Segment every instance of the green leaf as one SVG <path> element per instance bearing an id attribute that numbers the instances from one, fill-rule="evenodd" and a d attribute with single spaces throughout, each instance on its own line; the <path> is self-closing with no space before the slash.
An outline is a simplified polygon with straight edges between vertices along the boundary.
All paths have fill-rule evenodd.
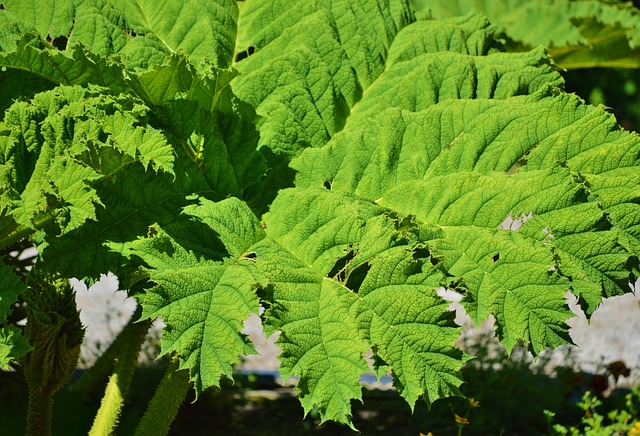
<path id="1" fill-rule="evenodd" d="M 141 0 L 121 2 L 98 0 L 85 1 L 75 0 L 61 4 L 48 2 L 45 7 L 35 0 L 8 0 L 3 3 L 4 9 L 0 11 L 0 22 L 6 30 L 0 36 L 0 49 L 8 52 L 12 35 L 28 32 L 37 32 L 43 40 L 61 49 L 69 49 L 81 42 L 90 52 L 106 56 L 119 54 L 129 67 L 147 68 L 155 64 L 162 64 L 165 57 L 173 53 L 182 53 L 195 62 L 207 60 L 221 67 L 229 67 L 234 53 L 238 10 L 234 0 L 222 0 L 214 2 L 201 2 L 196 0 L 162 1 Z"/>
<path id="2" fill-rule="evenodd" d="M 377 357 L 383 359 L 393 371 L 395 383 L 401 394 L 413 408 L 417 400 L 422 396 L 428 405 L 440 398 L 456 395 L 461 395 L 458 388 L 462 382 L 459 371 L 467 357 L 454 345 L 459 336 L 459 329 L 453 323 L 452 313 L 447 311 L 448 304 L 440 299 L 434 291 L 445 281 L 442 272 L 428 263 L 416 259 L 416 251 L 407 257 L 407 247 L 396 247 L 370 262 L 371 267 L 358 293 L 359 300 L 356 306 L 358 325 L 363 330 L 375 348 Z"/>
<path id="3" fill-rule="evenodd" d="M 5 63 L 0 94 L 15 97 L 0 125 L 0 247 L 27 236 L 39 244 L 38 270 L 83 278 L 111 271 L 141 299 L 145 318 L 164 318 L 163 353 L 176 353 L 199 393 L 231 373 L 239 354 L 253 351 L 240 330 L 246 317 L 264 304 L 266 328 L 280 331 L 282 374 L 300 378 L 298 388 L 305 413 L 317 408 L 321 417 L 351 425 L 351 399 L 361 399 L 360 374 L 392 370 L 395 386 L 412 408 L 420 397 L 429 405 L 441 397 L 460 394 L 460 369 L 468 357 L 454 346 L 460 330 L 436 289 L 445 286 L 465 294 L 462 303 L 477 323 L 493 314 L 499 337 L 509 349 L 521 339 L 535 352 L 567 341 L 567 291 L 581 297 L 590 313 L 603 297 L 628 292 L 628 281 L 640 275 L 640 140 L 619 128 L 613 116 L 562 91 L 563 81 L 545 49 L 518 45 L 499 34 L 503 25 L 476 13 L 437 21 L 412 10 L 404 0 L 264 1 L 166 2 L 85 0 L 37 9 L 39 2 L 11 0 L 0 13 L 0 60 Z M 611 26 L 634 27 L 612 16 L 591 19 L 580 11 L 570 16 L 586 36 Z M 27 81 L 27 77 L 41 77 L 22 93 L 5 89 Z M 550 3 L 588 9 L 595 1 Z M 373 352 L 372 367 L 362 355 Z"/>
<path id="4" fill-rule="evenodd" d="M 110 88 L 90 91 L 78 88 L 58 88 L 8 112 L 5 121 L 8 137 L 4 138 L 4 154 L 6 161 L 0 172 L 9 186 L 0 193 L 10 207 L 13 223 L 7 222 L 5 233 L 11 241 L 24 233 L 23 229 L 37 230 L 56 221 L 64 233 L 76 230 L 68 239 L 51 241 L 40 254 L 48 258 L 51 271 L 63 271 L 70 276 L 95 277 L 107 270 L 118 271 L 122 269 L 123 256 L 105 250 L 103 242 L 125 242 L 147 234 L 147 226 L 155 222 L 168 224 L 189 201 L 184 198 L 194 193 L 218 199 L 231 194 L 251 199 L 261 194 L 255 188 L 265 173 L 262 154 L 256 151 L 257 134 L 253 125 L 254 110 L 234 97 L 228 85 L 236 72 L 212 67 L 200 72 L 182 55 L 174 54 L 151 72 L 124 72 L 121 64 L 110 64 L 122 81 L 122 88 L 109 83 Z M 87 250 L 86 261 L 70 260 L 61 253 L 77 249 Z M 170 177 L 147 174 L 131 167 L 137 163 L 167 173 Z M 66 53 L 40 49 L 34 56 L 46 59 L 50 54 L 67 59 Z M 76 80 L 81 84 L 104 83 L 89 78 Z M 125 91 L 118 97 L 99 96 L 100 92 L 117 93 Z M 150 186 L 142 196 L 136 194 L 139 186 Z M 76 45 L 76 53 L 86 52 Z M 72 58 L 68 68 L 76 68 Z M 173 169 L 175 164 L 178 169 L 177 179 Z M 147 106 L 140 104 L 139 96 Z"/>
<path id="5" fill-rule="evenodd" d="M 325 146 L 306 149 L 291 165 L 298 171 L 295 190 L 281 192 L 265 222 L 274 247 L 257 249 L 258 263 L 273 284 L 274 307 L 269 313 L 272 326 L 282 329 L 283 367 L 301 377 L 303 405 L 311 396 L 326 418 L 344 420 L 349 411 L 329 409 L 330 394 L 324 385 L 316 398 L 305 388 L 323 377 L 304 367 L 308 354 L 318 363 L 314 345 L 323 342 L 321 334 L 301 336 L 312 319 L 322 325 L 321 303 L 326 281 L 357 277 L 354 295 L 344 291 L 340 299 L 352 309 L 352 314 L 365 325 L 361 334 L 394 372 L 400 392 L 412 405 L 421 394 L 429 403 L 441 396 L 457 394 L 456 368 L 464 359 L 453 351 L 454 334 L 402 354 L 400 344 L 412 342 L 419 329 L 395 329 L 393 320 L 420 318 L 396 302 L 400 295 L 359 300 L 367 283 L 383 288 L 390 283 L 377 279 L 376 260 L 349 270 L 356 261 L 355 246 L 365 246 L 358 231 L 368 219 L 340 212 L 352 208 L 363 213 L 375 204 L 398 216 L 415 217 L 415 226 L 433 230 L 416 233 L 412 247 L 419 243 L 442 272 L 419 269 L 416 277 L 400 272 L 395 280 L 436 286 L 449 285 L 465 293 L 464 306 L 478 324 L 492 313 L 496 318 L 498 334 L 509 350 L 521 339 L 535 352 L 569 341 L 566 322 L 571 315 L 564 298 L 568 289 L 582 296 L 593 310 L 601 295 L 625 292 L 639 250 L 632 242 L 636 224 L 613 230 L 604 196 L 625 187 L 626 194 L 614 197 L 628 208 L 635 208 L 637 183 L 606 177 L 608 191 L 589 181 L 604 172 L 638 169 L 638 140 L 618 130 L 610 116 L 554 89 L 563 82 L 541 49 L 518 55 L 499 53 L 486 36 L 491 29 L 482 21 L 468 18 L 443 21 L 418 21 L 402 30 L 390 48 L 386 69 L 353 106 L 342 130 L 331 135 Z M 426 324 L 436 324 L 444 309 L 434 295 L 423 297 Z M 506 217 L 534 216 L 515 232 L 499 228 Z M 453 37 L 441 39 L 455 43 L 438 45 L 423 36 L 429 28 Z M 392 269 L 415 260 L 409 247 L 391 261 Z M 291 125 L 275 116 L 269 121 L 282 127 L 261 125 L 261 133 L 270 128 L 274 132 Z M 333 392 L 359 399 L 358 392 L 333 386 Z M 354 355 L 343 366 L 355 374 L 359 359 Z M 288 34 L 288 53 L 297 51 L 295 35 Z M 468 28 L 470 22 L 485 29 L 484 37 Z M 261 47 L 244 64 L 258 63 Z M 447 371 L 424 371 L 442 364 L 446 361 Z M 424 356 L 425 349 L 438 351 L 432 361 Z M 432 51 L 456 47 L 461 53 Z M 343 255 L 347 265 L 335 263 Z M 277 265 L 292 265 L 292 271 Z"/>
<path id="6" fill-rule="evenodd" d="M 17 41 L 15 50 L 0 52 L 0 67 L 30 73 L 38 77 L 48 80 L 54 84 L 73 85 L 84 85 L 93 84 L 109 88 L 116 94 L 127 89 L 121 66 L 113 62 L 109 62 L 106 58 L 88 51 L 81 45 L 75 45 L 73 50 L 62 51 L 46 48 L 35 34 L 26 34 Z M 15 75 L 12 71 L 4 74 Z"/>
<path id="7" fill-rule="evenodd" d="M 288 167 L 288 161 L 304 148 L 321 146 L 333 135 L 342 129 L 352 107 L 360 100 L 364 88 L 370 86 L 383 71 L 389 47 L 399 31 L 414 19 L 405 1 L 382 0 L 373 2 L 343 0 L 331 2 L 299 0 L 293 2 L 279 0 L 266 2 L 254 1 L 242 6 L 239 21 L 236 66 L 241 74 L 232 83 L 233 90 L 240 99 L 250 104 L 261 118 L 257 122 L 260 133 L 259 147 L 266 151 L 268 170 L 265 185 L 275 190 L 292 185 L 293 174 Z M 264 201 L 269 202 L 274 198 L 267 191 Z"/>
<path id="8" fill-rule="evenodd" d="M 26 290 L 26 285 L 13 272 L 11 267 L 6 265 L 0 265 L 0 322 L 3 322 L 9 314 L 11 310 L 11 306 L 16 303 L 19 295 L 23 295 Z"/>
<path id="9" fill-rule="evenodd" d="M 297 182 L 301 187 L 330 185 L 331 191 L 350 191 L 404 214 L 412 214 L 425 223 L 476 231 L 490 259 L 499 252 L 500 263 L 515 264 L 529 258 L 528 249 L 548 253 L 539 260 L 541 277 L 552 267 L 573 280 L 573 290 L 588 300 L 592 312 L 602 292 L 611 295 L 627 292 L 633 261 L 638 255 L 634 225 L 615 226 L 616 232 L 608 231 L 614 224 L 609 218 L 607 204 L 601 200 L 599 193 L 628 192 L 617 196 L 619 207 L 634 210 L 637 204 L 637 179 L 609 178 L 607 189 L 580 180 L 603 180 L 598 174 L 617 164 L 637 172 L 638 140 L 633 136 L 616 129 L 602 110 L 581 106 L 575 97 L 541 95 L 503 100 L 454 101 L 439 104 L 418 112 L 388 110 L 358 129 L 341 133 L 323 149 L 306 151 L 294 165 L 301 172 Z M 471 301 L 500 301 L 503 297 L 481 297 L 482 291 L 468 283 L 472 269 L 457 275 L 473 290 L 464 302 L 478 323 L 491 313 L 497 316 L 499 331 L 518 332 L 507 343 L 513 345 L 516 337 L 530 340 L 535 350 L 559 343 L 551 334 L 538 327 L 530 331 L 522 331 L 522 322 L 500 317 L 499 313 L 514 311 L 505 307 L 478 312 Z M 518 230 L 529 242 L 520 242 L 521 250 L 509 249 L 506 255 L 501 236 L 493 236 L 506 216 L 519 217 L 528 213 L 534 216 Z M 553 332 L 560 332 L 569 313 L 562 303 L 562 291 L 548 293 L 556 315 L 543 318 Z M 582 140 L 570 134 L 584 125 L 597 126 L 590 134 L 592 138 L 604 138 L 603 142 Z M 459 247 L 461 238 L 447 229 L 447 244 Z M 458 259 L 463 248 L 447 248 L 446 252 Z M 530 306 L 545 307 L 529 294 Z M 441 243 L 432 247 L 436 256 L 447 256 L 439 251 Z M 367 138 L 383 138 L 383 141 L 367 141 Z M 561 259 L 556 266 L 552 254 Z M 328 163 L 323 167 L 316 165 L 318 161 Z M 522 169 L 509 176 L 520 164 Z M 510 288 L 519 288 L 519 284 L 511 283 Z M 626 144 L 619 148 L 607 144 Z M 434 119 L 440 120 L 440 124 L 429 123 Z"/>
<path id="10" fill-rule="evenodd" d="M 135 59 L 139 56 L 148 56 L 144 53 L 149 46 L 158 45 L 160 49 L 166 53 L 182 52 L 193 60 L 208 60 L 221 67 L 226 67 L 230 65 L 234 53 L 238 11 L 235 0 L 221 0 L 213 2 L 205 2 L 194 0 L 171 1 L 167 0 L 155 1 L 143 0 L 118 3 L 118 10 L 127 21 L 132 36 L 122 50 L 124 56 Z M 78 18 L 82 17 L 78 11 Z"/>
<path id="11" fill-rule="evenodd" d="M 418 234 L 423 231 L 412 224 L 403 226 L 401 220 L 385 214 L 385 209 L 348 194 L 335 194 L 323 189 L 294 190 L 282 191 L 266 219 L 267 231 L 270 237 L 253 248 L 257 256 L 257 266 L 273 286 L 273 306 L 266 314 L 269 325 L 282 331 L 278 343 L 283 351 L 280 359 L 283 376 L 298 376 L 302 403 L 307 413 L 317 403 L 322 417 L 350 424 L 350 398 L 361 399 L 359 376 L 369 370 L 361 355 L 372 346 L 378 355 L 393 370 L 401 393 L 412 406 L 422 393 L 429 403 L 443 396 L 459 394 L 460 377 L 458 372 L 464 360 L 461 352 L 453 346 L 460 332 L 453 322 L 453 314 L 446 311 L 447 304 L 437 297 L 435 290 L 445 282 L 442 272 L 433 268 L 429 258 L 414 258 Z"/>
<path id="12" fill-rule="evenodd" d="M 11 326 L 0 329 L 0 369 L 6 370 L 10 370 L 10 363 L 21 358 L 33 349 L 29 344 L 26 337 L 22 335 L 20 330 L 16 327 Z"/>
<path id="13" fill-rule="evenodd" d="M 239 361 L 239 354 L 255 352 L 248 338 L 239 332 L 249 314 L 259 312 L 258 299 L 254 291 L 254 284 L 258 282 L 252 260 L 246 257 L 245 250 L 265 236 L 258 221 L 245 204 L 235 198 L 216 203 L 204 200 L 183 210 L 191 219 L 185 222 L 177 222 L 164 228 L 151 226 L 149 237 L 127 244 L 126 251 L 129 256 L 137 256 L 148 265 L 149 279 L 158 285 L 149 290 L 143 299 L 143 318 L 161 317 L 165 324 L 162 341 L 162 355 L 176 351 L 180 357 L 180 368 L 189 368 L 197 395 L 210 386 L 219 386 L 220 374 L 232 378 L 233 365 Z M 219 250 L 228 252 L 212 253 L 211 246 L 220 246 Z"/>
<path id="14" fill-rule="evenodd" d="M 8 110 L 0 127 L 0 148 L 2 152 L 3 186 L 0 190 L 0 197 L 6 201 L 4 214 L 11 217 L 18 225 L 35 230 L 41 228 L 41 217 L 54 217 L 63 233 L 76 229 L 87 221 L 96 219 L 96 208 L 101 201 L 94 187 L 98 181 L 114 177 L 129 165 L 139 162 L 145 167 L 151 166 L 155 171 L 164 171 L 172 175 L 174 154 L 163 135 L 151 128 L 137 125 L 146 115 L 146 109 L 136 101 L 126 97 L 116 98 L 101 95 L 98 90 L 90 91 L 77 87 L 59 87 L 54 90 L 38 94 L 31 103 L 18 102 Z"/>
<path id="15" fill-rule="evenodd" d="M 404 21 L 388 46 L 377 41 L 384 67 L 365 69 L 355 64 L 342 37 L 343 23 L 332 15 L 342 2 L 329 5 L 295 4 L 287 13 L 255 3 L 241 9 L 240 48 L 247 50 L 237 65 L 240 74 L 232 84 L 238 95 L 254 106 L 260 117 L 260 147 L 270 148 L 276 156 L 296 156 L 291 165 L 297 172 L 294 191 L 281 191 L 265 220 L 269 238 L 255 247 L 258 269 L 269 278 L 272 307 L 266 315 L 271 328 L 280 329 L 284 373 L 300 377 L 301 400 L 306 410 L 316 403 L 323 417 L 349 423 L 350 408 L 336 408 L 332 400 L 339 395 L 342 404 L 361 395 L 354 383 L 361 365 L 359 340 L 364 340 L 393 371 L 401 394 L 412 404 L 421 396 L 429 403 L 442 396 L 458 394 L 458 370 L 465 358 L 453 347 L 456 331 L 434 289 L 445 284 L 466 293 L 463 303 L 478 323 L 491 314 L 496 315 L 499 336 L 510 350 L 519 339 L 529 343 L 534 352 L 568 341 L 566 320 L 572 315 L 564 300 L 568 289 L 582 295 L 593 306 L 601 295 L 624 292 L 623 281 L 633 275 L 628 267 L 638 253 L 631 243 L 634 229 L 613 238 L 607 208 L 588 179 L 596 175 L 587 150 L 597 142 L 583 140 L 583 126 L 598 125 L 596 137 L 617 143 L 615 128 L 604 112 L 585 107 L 579 100 L 559 93 L 563 81 L 541 48 L 520 54 L 502 54 L 492 36 L 495 30 L 478 14 L 445 20 Z M 349 306 L 349 316 L 342 314 L 343 323 L 357 322 L 361 338 L 346 337 L 322 308 L 330 300 L 337 311 Z M 372 223 L 386 215 L 411 229 L 411 237 L 377 233 Z M 617 169 L 623 153 L 629 167 L 637 168 L 637 143 L 629 135 L 619 139 L 626 144 L 609 159 Z M 341 344 L 352 340 L 346 361 L 334 364 L 335 356 L 319 347 L 329 340 Z M 602 236 L 609 242 L 602 252 L 583 250 L 571 244 L 571 237 L 586 243 Z M 533 218 L 517 232 L 500 229 L 504 219 L 532 214 Z M 431 329 L 441 334 L 427 345 L 415 340 Z M 339 368 L 341 377 L 326 380 L 326 368 Z M 421 300 L 416 312 L 396 301 Z M 421 322 L 405 329 L 395 321 L 417 319 Z M 629 207 L 635 199 L 629 190 Z"/>
<path id="16" fill-rule="evenodd" d="M 175 221 L 183 208 L 194 201 L 186 198 L 196 191 L 214 198 L 203 177 L 190 166 L 182 166 L 187 162 L 182 162 L 174 167 L 176 173 L 175 184 L 172 176 L 147 172 L 139 166 L 131 166 L 125 171 L 99 185 L 96 191 L 103 206 L 96 211 L 96 219 L 85 223 L 77 229 L 69 233 L 63 238 L 47 238 L 41 254 L 44 268 L 54 271 L 63 271 L 67 276 L 90 278 L 97 280 L 104 271 L 111 271 L 118 275 L 122 283 L 129 285 L 128 277 L 137 267 L 136 262 L 128 262 L 122 251 L 127 243 L 147 235 L 149 226 L 157 222 L 163 226 Z M 71 258 L 64 253 L 81 251 L 84 255 L 78 258 Z M 55 229 L 47 229 L 50 235 L 55 234 Z"/>
<path id="17" fill-rule="evenodd" d="M 362 399 L 361 388 L 358 382 L 361 374 L 367 372 L 368 368 L 362 356 L 368 349 L 366 342 L 356 334 L 356 321 L 349 316 L 348 305 L 353 298 L 349 291 L 335 281 L 328 279 L 274 241 L 269 241 L 254 248 L 259 259 L 265 258 L 265 263 L 260 265 L 262 274 L 270 277 L 275 287 L 273 296 L 276 303 L 266 316 L 271 328 L 277 328 L 283 331 L 277 342 L 283 351 L 279 358 L 282 378 L 300 377 L 297 388 L 306 415 L 317 405 L 323 419 L 332 419 L 352 426 L 350 399 Z"/>
<path id="18" fill-rule="evenodd" d="M 92 156 L 92 161 L 109 162 L 112 169 L 94 185 L 96 195 L 100 200 L 102 207 L 96 209 L 95 219 L 85 223 L 66 238 L 49 239 L 42 253 L 46 267 L 70 276 L 96 278 L 106 270 L 122 275 L 123 282 L 127 283 L 124 277 L 135 269 L 136 264 L 129 264 L 115 244 L 124 244 L 146 235 L 148 226 L 157 223 L 164 227 L 176 220 L 183 207 L 194 202 L 192 195 L 219 201 L 229 195 L 243 196 L 249 200 L 253 198 L 251 188 L 259 182 L 264 172 L 263 158 L 255 149 L 257 137 L 248 109 L 235 100 L 228 87 L 222 87 L 214 97 L 223 99 L 225 103 L 205 108 L 196 101 L 180 96 L 155 109 L 157 125 L 163 127 L 167 137 L 157 135 L 156 130 L 148 126 L 144 129 L 128 117 L 131 126 L 124 125 L 113 132 L 131 138 L 130 146 L 138 145 L 138 161 L 143 164 L 159 165 L 170 160 L 160 158 L 164 156 L 173 158 L 170 172 L 164 166 L 159 173 L 145 171 L 143 166 L 122 157 L 106 147 L 98 157 Z M 71 259 L 63 253 L 83 250 L 82 259 Z M 134 113 L 138 116 L 146 115 L 146 109 L 141 104 Z M 163 140 L 156 143 L 145 138 Z M 104 243 L 111 243 L 111 248 L 107 249 Z M 219 74 L 225 78 L 225 71 Z M 120 119 L 115 113 L 113 119 Z"/>
<path id="19" fill-rule="evenodd" d="M 464 15 L 474 10 L 486 15 L 497 27 L 497 33 L 507 39 L 507 48 L 517 51 L 527 50 L 540 45 L 545 46 L 556 63 L 563 68 L 610 67 L 639 68 L 640 64 L 638 60 L 640 38 L 638 31 L 640 27 L 640 11 L 628 2 L 604 0 L 558 0 L 550 2 L 541 0 L 503 0 L 499 1 L 477 0 L 412 0 L 412 4 L 418 9 L 427 8 L 436 19 Z"/>

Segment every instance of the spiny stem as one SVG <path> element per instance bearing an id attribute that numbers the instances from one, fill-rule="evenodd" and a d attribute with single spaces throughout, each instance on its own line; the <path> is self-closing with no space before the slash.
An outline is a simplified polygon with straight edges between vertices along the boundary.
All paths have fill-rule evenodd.
<path id="1" fill-rule="evenodd" d="M 43 391 L 39 389 L 29 389 L 29 393 L 27 419 L 26 436 L 38 436 L 51 435 L 52 427 L 52 413 L 53 397 L 51 393 Z"/>
<path id="2" fill-rule="evenodd" d="M 26 382 L 29 388 L 29 398 L 27 424 L 27 435 L 47 436 L 51 434 L 51 427 L 53 395 L 69 382 L 76 367 L 84 332 L 75 303 L 74 293 L 67 279 L 32 270 L 28 278 L 28 288 L 25 294 L 27 322 L 26 335 L 33 348 L 23 359 L 23 368 Z"/>
<path id="3" fill-rule="evenodd" d="M 168 434 L 170 426 L 174 420 L 187 393 L 189 385 L 189 378 L 188 371 L 184 370 L 178 370 L 179 366 L 177 357 L 172 360 L 146 411 L 135 432 L 135 436 L 157 435 L 159 436 Z"/>
<path id="4" fill-rule="evenodd" d="M 135 322 L 139 317 L 141 312 L 137 311 L 131 316 L 129 321 L 115 339 L 109 346 L 105 352 L 101 354 L 94 364 L 77 379 L 69 388 L 75 392 L 87 394 L 94 392 L 98 389 L 99 385 L 105 382 L 113 371 L 114 365 L 117 358 L 125 345 L 136 338 L 139 327 Z"/>
<path id="5" fill-rule="evenodd" d="M 146 320 L 132 325 L 134 330 L 131 334 L 128 341 L 124 343 L 115 362 L 113 373 L 109 379 L 100 407 L 97 413 L 92 427 L 89 433 L 92 436 L 101 436 L 113 434 L 117 425 L 120 414 L 131 383 L 136 366 L 139 352 L 147 332 L 152 322 L 151 320 Z"/>

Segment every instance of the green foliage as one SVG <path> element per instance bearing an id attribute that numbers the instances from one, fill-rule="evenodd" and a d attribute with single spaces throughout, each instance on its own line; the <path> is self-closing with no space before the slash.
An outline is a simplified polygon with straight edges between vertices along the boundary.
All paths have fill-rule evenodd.
<path id="1" fill-rule="evenodd" d="M 578 425 L 567 427 L 558 423 L 553 425 L 553 434 L 560 435 L 584 435 L 588 436 L 607 435 L 620 435 L 625 434 L 632 435 L 636 435 L 640 429 L 638 422 L 640 415 L 638 404 L 640 400 L 640 395 L 639 388 L 637 387 L 625 396 L 625 404 L 623 408 L 610 410 L 606 415 L 602 415 L 599 410 L 604 403 L 595 395 L 590 391 L 586 391 L 577 405 L 584 413 Z M 551 422 L 554 416 L 553 412 L 545 411 L 545 414 Z"/>
<path id="2" fill-rule="evenodd" d="M 5 370 L 10 368 L 10 363 L 19 359 L 33 349 L 29 344 L 28 340 L 22 335 L 20 330 L 12 325 L 1 329 L 0 332 L 0 368 L 5 369 Z"/>
<path id="3" fill-rule="evenodd" d="M 504 41 L 507 49 L 511 51 L 525 51 L 538 46 L 546 47 L 554 60 L 560 67 L 568 69 L 594 67 L 608 67 L 639 68 L 640 18 L 640 11 L 630 3 L 613 0 L 497 0 L 411 0 L 416 9 L 428 11 L 436 18 L 443 18 L 464 15 L 473 10 L 486 15 L 492 23 L 496 24 L 496 36 Z"/>
<path id="4" fill-rule="evenodd" d="M 234 198 L 215 203 L 202 199 L 201 204 L 185 207 L 182 212 L 194 220 L 174 223 L 165 228 L 151 227 L 149 237 L 131 243 L 129 250 L 131 255 L 144 259 L 149 268 L 149 278 L 159 286 L 148 290 L 143 299 L 143 318 L 155 318 L 159 316 L 172 328 L 164 331 L 161 354 L 178 351 L 181 358 L 181 368 L 191 368 L 191 379 L 198 393 L 211 386 L 218 386 L 221 373 L 232 379 L 232 365 L 239 361 L 239 355 L 256 353 L 247 337 L 238 332 L 251 312 L 256 313 L 259 309 L 254 287 L 258 280 L 251 261 L 246 259 L 245 250 L 263 237 L 259 222 L 247 206 Z"/>
<path id="5" fill-rule="evenodd" d="M 36 1 L 5 1 L 0 12 L 0 96 L 9 96 L 0 125 L 0 250 L 26 238 L 38 246 L 39 258 L 33 269 L 68 277 L 94 279 L 106 271 L 114 272 L 142 305 L 142 319 L 164 318 L 162 353 L 175 355 L 198 394 L 231 375 L 239 354 L 255 351 L 240 332 L 244 319 L 266 305 L 265 324 L 270 331 L 280 330 L 282 375 L 297 377 L 303 411 L 351 425 L 351 399 L 361 399 L 360 375 L 371 370 L 363 354 L 373 350 L 373 369 L 380 375 L 392 370 L 396 387 L 412 408 L 421 397 L 429 405 L 440 398 L 460 394 L 460 368 L 469 357 L 454 346 L 460 331 L 435 289 L 448 286 L 465 294 L 462 304 L 477 323 L 494 314 L 498 335 L 509 351 L 522 339 L 534 353 L 567 342 L 565 292 L 577 294 L 591 313 L 602 297 L 628 292 L 628 281 L 637 277 L 640 248 L 640 139 L 619 128 L 612 116 L 562 91 L 563 81 L 544 49 L 508 54 L 494 37 L 496 28 L 478 13 L 442 20 L 423 19 L 403 0 L 268 1 L 164 2 L 73 1 L 60 8 Z M 1 309 L 22 291 L 9 268 L 3 268 Z M 506 218 L 529 217 L 520 228 L 504 229 Z M 18 357 L 25 347 L 14 338 L 16 350 L 5 354 Z M 11 90 L 35 76 L 32 88 Z"/>

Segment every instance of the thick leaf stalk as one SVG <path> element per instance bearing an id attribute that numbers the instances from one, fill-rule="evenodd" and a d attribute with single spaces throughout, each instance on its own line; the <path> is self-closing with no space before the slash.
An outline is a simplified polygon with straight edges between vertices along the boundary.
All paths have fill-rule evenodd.
<path id="1" fill-rule="evenodd" d="M 32 227 L 21 225 L 15 223 L 3 230 L 5 231 L 0 234 L 0 250 L 8 248 L 30 236 L 38 230 L 40 230 L 54 223 L 57 216 L 57 212 L 44 212 L 36 216 L 32 221 Z"/>
<path id="2" fill-rule="evenodd" d="M 139 323 L 134 324 L 127 341 L 123 345 L 114 366 L 113 373 L 108 381 L 102 401 L 89 434 L 92 436 L 100 436 L 113 434 L 117 425 L 135 370 L 140 349 L 152 321 L 146 320 Z M 139 309 L 133 316 L 138 317 Z"/>
<path id="3" fill-rule="evenodd" d="M 140 315 L 136 312 L 131 317 L 129 321 L 120 332 L 109 346 L 98 358 L 94 364 L 70 385 L 69 389 L 85 395 L 90 395 L 102 389 L 102 386 L 106 383 L 113 372 L 115 363 L 123 350 L 131 341 L 136 339 L 139 335 L 140 325 L 135 322 Z"/>
<path id="4" fill-rule="evenodd" d="M 66 279 L 54 278 L 33 273 L 29 280 L 29 287 L 26 294 L 27 308 L 27 337 L 34 350 L 25 357 L 24 373 L 29 389 L 29 402 L 26 435 L 51 435 L 51 424 L 53 395 L 70 380 L 76 367 L 84 332 L 75 303 L 73 290 Z"/>
<path id="5" fill-rule="evenodd" d="M 176 416 L 182 403 L 186 396 L 189 386 L 189 378 L 188 371 L 184 370 L 178 370 L 179 366 L 178 358 L 174 358 L 171 362 L 146 411 L 135 432 L 135 436 L 156 435 L 160 436 L 168 434 L 170 427 Z"/>

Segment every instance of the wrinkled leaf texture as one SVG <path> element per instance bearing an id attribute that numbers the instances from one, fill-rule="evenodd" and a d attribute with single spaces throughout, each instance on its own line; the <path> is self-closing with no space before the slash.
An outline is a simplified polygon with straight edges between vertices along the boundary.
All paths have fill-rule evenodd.
<path id="1" fill-rule="evenodd" d="M 2 149 L 0 175 L 10 188 L 1 190 L 5 231 L 34 227 L 42 214 L 52 214 L 57 225 L 47 227 L 40 266 L 69 276 L 92 277 L 109 269 L 133 282 L 145 276 L 154 284 L 141 298 L 145 317 L 164 317 L 163 353 L 178 353 L 198 392 L 217 383 L 252 346 L 239 332 L 248 314 L 258 312 L 257 287 L 261 287 L 267 329 L 280 331 L 282 376 L 296 376 L 305 413 L 317 406 L 322 417 L 351 425 L 351 399 L 361 399 L 360 375 L 371 370 L 363 355 L 372 348 L 377 374 L 392 370 L 395 386 L 412 407 L 420 397 L 429 404 L 441 397 L 459 394 L 460 368 L 468 357 L 453 345 L 460 331 L 435 289 L 444 285 L 464 293 L 463 306 L 477 323 L 494 314 L 499 337 L 509 350 L 521 339 L 535 352 L 567 342 L 565 292 L 577 294 L 591 313 L 602 297 L 628 292 L 628 281 L 636 275 L 640 241 L 640 140 L 617 126 L 613 116 L 561 91 L 563 80 L 543 49 L 508 54 L 494 38 L 496 28 L 478 13 L 442 20 L 418 19 L 406 0 L 154 2 L 67 1 L 61 9 L 31 1 L 4 1 L 0 64 L 7 68 L 0 86 L 19 82 L 27 73 L 49 82 L 52 90 L 35 96 L 27 93 L 5 113 L 0 130 Z M 529 217 L 518 230 L 503 228 L 505 218 Z"/>

